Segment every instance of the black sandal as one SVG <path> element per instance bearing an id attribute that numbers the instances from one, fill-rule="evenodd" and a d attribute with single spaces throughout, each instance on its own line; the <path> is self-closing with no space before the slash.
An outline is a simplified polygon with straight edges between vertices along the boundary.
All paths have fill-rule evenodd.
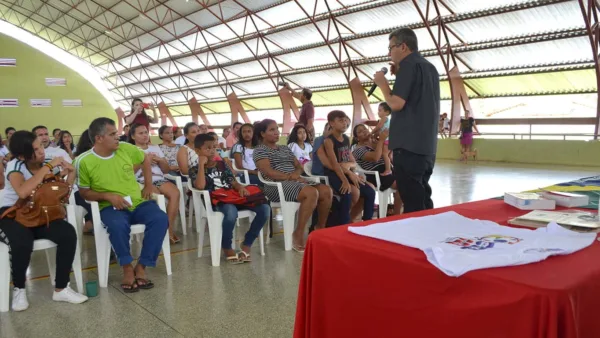
<path id="1" fill-rule="evenodd" d="M 135 278 L 138 288 L 141 289 L 145 290 L 152 289 L 154 286 L 154 284 L 151 280 L 143 278 Z M 143 283 L 142 285 L 140 282 L 140 281 Z"/>
<path id="2" fill-rule="evenodd" d="M 136 280 L 134 280 L 134 282 L 130 284 L 124 283 L 121 284 L 121 288 L 124 293 L 134 293 L 139 291 L 139 288 Z"/>

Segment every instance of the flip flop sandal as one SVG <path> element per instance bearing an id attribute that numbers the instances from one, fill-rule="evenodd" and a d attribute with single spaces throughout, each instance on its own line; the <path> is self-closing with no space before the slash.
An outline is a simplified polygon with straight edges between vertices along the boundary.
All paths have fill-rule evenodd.
<path id="1" fill-rule="evenodd" d="M 121 288 L 124 293 L 132 293 L 139 292 L 140 289 L 139 288 L 136 281 L 134 279 L 134 282 L 130 284 L 126 284 L 126 283 L 121 284 Z"/>
<path id="2" fill-rule="evenodd" d="M 292 249 L 295 251 L 299 253 L 304 253 L 305 249 L 303 246 L 294 245 L 293 244 Z"/>
<path id="3" fill-rule="evenodd" d="M 172 244 L 173 245 L 178 243 L 181 242 L 181 239 L 176 237 L 170 237 L 169 240 L 170 240 L 170 244 Z"/>
<path id="4" fill-rule="evenodd" d="M 239 256 L 237 253 L 236 255 L 232 256 L 230 256 L 226 257 L 226 261 L 230 264 L 235 265 L 239 264 L 243 264 L 244 262 Z"/>
<path id="5" fill-rule="evenodd" d="M 154 287 L 154 283 L 151 280 L 143 278 L 135 278 L 138 288 L 141 289 L 146 290 L 151 289 Z M 139 283 L 142 282 L 143 284 Z"/>
<path id="6" fill-rule="evenodd" d="M 243 262 L 251 262 L 251 255 L 242 250 L 238 253 L 239 259 Z"/>

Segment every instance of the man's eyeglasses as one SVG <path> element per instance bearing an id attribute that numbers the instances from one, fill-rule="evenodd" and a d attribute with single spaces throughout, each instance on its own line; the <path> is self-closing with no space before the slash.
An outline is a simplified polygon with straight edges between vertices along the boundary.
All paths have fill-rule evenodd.
<path id="1" fill-rule="evenodd" d="M 390 54 L 393 48 L 401 46 L 404 43 L 397 43 L 399 44 L 395 44 L 388 47 L 388 52 L 390 52 Z"/>

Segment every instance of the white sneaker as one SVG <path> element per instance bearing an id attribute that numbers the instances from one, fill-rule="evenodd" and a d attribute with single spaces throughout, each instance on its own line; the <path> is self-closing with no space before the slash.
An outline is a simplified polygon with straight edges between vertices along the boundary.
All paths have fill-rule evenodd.
<path id="1" fill-rule="evenodd" d="M 54 291 L 53 296 L 53 300 L 55 301 L 64 302 L 68 302 L 74 304 L 79 304 L 84 302 L 88 300 L 88 297 L 84 295 L 78 293 L 72 289 L 71 289 L 69 285 L 66 285 L 68 286 L 61 291 L 59 292 Z"/>
<path id="2" fill-rule="evenodd" d="M 29 305 L 26 294 L 26 289 L 13 288 L 12 311 L 19 312 L 28 309 Z"/>

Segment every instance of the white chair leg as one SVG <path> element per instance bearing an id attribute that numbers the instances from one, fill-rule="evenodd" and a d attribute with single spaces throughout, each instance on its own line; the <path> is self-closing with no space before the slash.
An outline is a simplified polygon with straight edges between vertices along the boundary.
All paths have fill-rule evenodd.
<path id="1" fill-rule="evenodd" d="M 217 213 L 215 217 L 211 218 L 208 223 L 209 225 L 209 233 L 211 253 L 211 257 L 212 267 L 220 266 L 221 243 L 222 239 L 222 230 L 223 214 Z"/>
<path id="2" fill-rule="evenodd" d="M 99 233 L 95 233 L 96 243 L 97 263 L 98 267 L 99 285 L 101 287 L 106 288 L 108 283 L 108 276 L 110 259 L 110 255 L 111 245 L 108 237 L 108 233 L 104 230 Z"/>
<path id="3" fill-rule="evenodd" d="M 196 227 L 198 234 L 198 258 L 202 257 L 203 253 L 204 239 L 206 227 L 206 222 L 203 221 L 202 216 L 199 211 L 200 209 L 200 205 L 201 201 L 194 197 L 192 206 L 195 211 L 195 215 Z"/>
<path id="4" fill-rule="evenodd" d="M 49 271 L 51 285 L 55 286 L 56 270 L 56 247 L 55 247 L 44 250 L 46 255 L 47 263 Z"/>
<path id="5" fill-rule="evenodd" d="M 4 243 L 0 243 L 0 312 L 9 312 L 10 286 L 10 278 L 11 272 L 8 248 Z"/>
<path id="6" fill-rule="evenodd" d="M 169 236 L 165 235 L 162 246 L 163 255 L 165 262 L 166 269 L 167 275 L 172 275 L 171 256 L 170 247 Z"/>
<path id="7" fill-rule="evenodd" d="M 265 228 L 261 229 L 259 237 L 260 251 L 261 255 L 264 256 L 265 254 L 264 247 L 264 239 L 263 232 L 264 234 L 264 229 Z"/>
<path id="8" fill-rule="evenodd" d="M 295 226 L 296 217 L 296 213 L 294 209 L 290 208 L 292 210 L 286 210 L 289 208 L 283 208 L 282 206 L 283 219 L 284 237 L 284 241 L 285 251 L 289 251 L 292 250 L 293 233 Z"/>
<path id="9" fill-rule="evenodd" d="M 385 192 L 379 191 L 377 193 L 378 197 L 379 207 L 379 217 L 380 219 L 386 217 L 387 209 L 387 200 Z"/>
<path id="10" fill-rule="evenodd" d="M 79 293 L 84 294 L 84 289 L 82 271 L 82 267 L 80 250 L 81 249 L 77 248 L 76 253 L 72 267 L 75 278 L 77 285 L 77 289 Z"/>
<path id="11" fill-rule="evenodd" d="M 182 230 L 183 235 L 186 236 L 187 234 L 187 226 L 186 228 L 187 221 L 186 223 L 185 207 L 184 194 L 180 190 L 180 200 L 179 204 L 180 222 Z"/>

